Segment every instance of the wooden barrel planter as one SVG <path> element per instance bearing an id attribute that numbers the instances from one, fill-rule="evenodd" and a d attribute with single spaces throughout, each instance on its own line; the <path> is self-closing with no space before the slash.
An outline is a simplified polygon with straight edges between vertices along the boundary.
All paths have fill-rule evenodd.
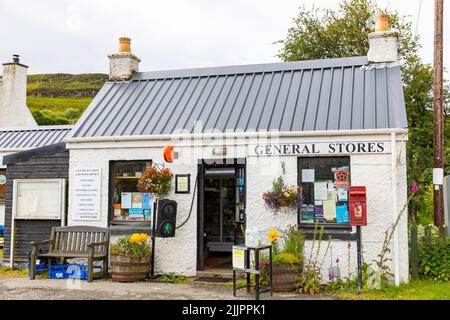
<path id="1" fill-rule="evenodd" d="M 142 281 L 146 279 L 150 271 L 150 257 L 137 257 L 115 256 L 111 256 L 112 276 L 112 281 L 123 282 L 135 282 Z"/>
<path id="2" fill-rule="evenodd" d="M 301 271 L 301 265 L 295 267 L 287 264 L 274 264 L 272 268 L 272 290 L 275 292 L 280 292 L 295 291 L 295 282 L 298 275 Z"/>

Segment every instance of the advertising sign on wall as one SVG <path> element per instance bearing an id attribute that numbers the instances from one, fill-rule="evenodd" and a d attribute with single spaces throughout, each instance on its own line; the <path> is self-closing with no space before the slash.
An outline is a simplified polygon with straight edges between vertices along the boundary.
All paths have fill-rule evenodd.
<path id="1" fill-rule="evenodd" d="M 101 219 L 100 211 L 101 201 L 101 168 L 78 168 L 74 170 L 73 191 L 74 192 L 73 199 L 73 220 L 90 221 L 97 221 Z"/>

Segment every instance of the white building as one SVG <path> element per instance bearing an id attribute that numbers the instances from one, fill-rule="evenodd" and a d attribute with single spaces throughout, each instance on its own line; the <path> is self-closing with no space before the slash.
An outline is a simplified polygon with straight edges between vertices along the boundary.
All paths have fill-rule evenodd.
<path id="1" fill-rule="evenodd" d="M 172 193 L 167 197 L 178 202 L 177 229 L 175 238 L 158 238 L 156 244 L 156 273 L 172 272 L 192 276 L 229 259 L 231 245 L 243 237 L 241 229 L 233 227 L 241 212 L 246 212 L 243 227 L 255 227 L 263 231 L 275 227 L 282 229 L 295 224 L 310 237 L 315 219 L 324 201 L 332 201 L 342 209 L 347 205 L 345 191 L 336 189 L 335 170 L 345 170 L 350 173 L 348 185 L 367 187 L 368 224 L 362 231 L 364 260 L 369 262 L 377 258 L 387 229 L 396 217 L 407 198 L 406 162 L 407 121 L 400 68 L 392 43 L 396 41 L 395 35 L 385 31 L 383 38 L 372 34 L 370 56 L 338 59 L 151 72 L 137 72 L 139 59 L 130 52 L 129 47 L 111 56 L 111 76 L 65 141 L 70 152 L 68 224 L 110 227 L 113 237 L 134 232 L 150 232 L 151 224 L 128 204 L 124 204 L 123 193 L 136 192 L 137 177 L 150 163 L 164 164 L 163 147 L 173 145 L 178 156 L 174 162 L 166 165 L 175 175 L 190 176 L 190 189 L 188 193 Z M 356 258 L 355 227 L 329 217 L 329 210 L 326 219 L 319 219 L 325 227 L 325 236 L 332 235 L 332 256 L 325 258 L 324 274 L 335 258 L 341 259 L 341 274 L 355 273 Z M 302 186 L 303 206 L 299 212 L 286 212 L 275 215 L 265 207 L 261 196 L 278 176 L 283 176 L 288 184 Z M 407 213 L 404 213 L 393 241 L 391 270 L 397 275 L 397 280 L 408 281 Z M 90 196 L 84 198 L 77 188 L 79 173 L 87 169 L 98 174 Z M 88 210 L 83 210 L 82 201 L 91 205 Z M 350 270 L 347 270 L 347 257 L 350 252 Z M 338 191 L 343 198 L 335 198 Z"/>

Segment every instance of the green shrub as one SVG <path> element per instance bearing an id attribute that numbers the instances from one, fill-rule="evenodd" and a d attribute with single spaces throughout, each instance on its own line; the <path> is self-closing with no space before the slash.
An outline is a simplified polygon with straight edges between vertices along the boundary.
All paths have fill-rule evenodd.
<path id="1" fill-rule="evenodd" d="M 419 274 L 426 277 L 429 277 L 437 281 L 450 281 L 450 239 L 446 237 L 443 231 L 439 232 L 434 226 L 427 226 L 423 232 L 419 229 Z"/>
<path id="2" fill-rule="evenodd" d="M 65 118 L 70 119 L 78 119 L 81 115 L 81 111 L 77 109 L 73 108 L 69 108 L 65 110 L 64 113 Z"/>

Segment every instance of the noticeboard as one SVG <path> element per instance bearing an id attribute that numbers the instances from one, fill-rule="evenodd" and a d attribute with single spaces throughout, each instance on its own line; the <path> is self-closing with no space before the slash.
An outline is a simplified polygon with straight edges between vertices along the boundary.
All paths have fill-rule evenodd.
<path id="1" fill-rule="evenodd" d="M 15 179 L 13 186 L 13 213 L 14 219 L 45 220 L 57 220 L 62 219 L 65 212 L 65 179 Z"/>

